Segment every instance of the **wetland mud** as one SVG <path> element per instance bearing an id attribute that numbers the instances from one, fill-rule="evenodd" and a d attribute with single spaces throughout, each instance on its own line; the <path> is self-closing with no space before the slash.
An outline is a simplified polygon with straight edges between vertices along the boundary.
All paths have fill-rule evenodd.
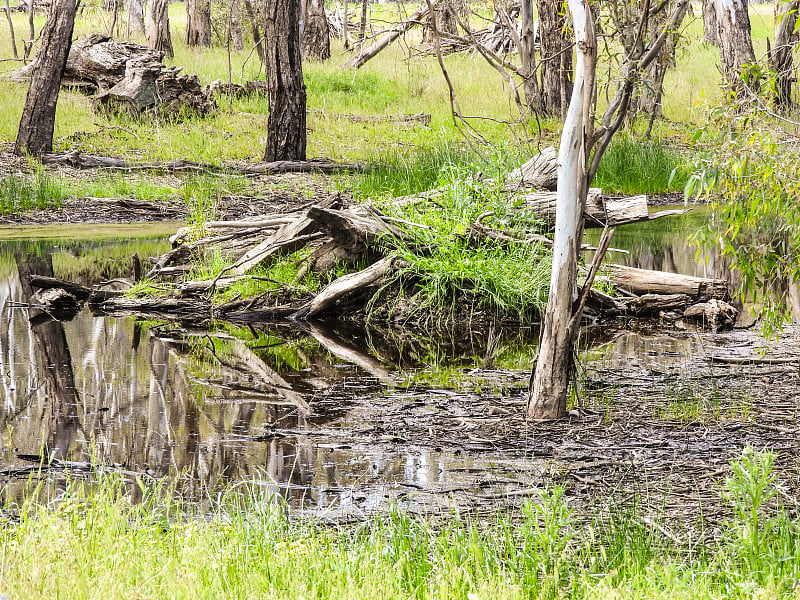
<path id="1" fill-rule="evenodd" d="M 562 485 L 572 506 L 616 509 L 631 503 L 674 524 L 676 537 L 690 536 L 701 512 L 707 524 L 720 522 L 719 484 L 728 473 L 728 463 L 748 445 L 777 451 L 782 494 L 795 498 L 800 479 L 798 329 L 791 328 L 764 353 L 765 343 L 752 328 L 717 334 L 688 331 L 639 330 L 605 325 L 587 329 L 582 341 L 583 365 L 568 418 L 547 424 L 524 420 L 528 381 L 537 335 L 535 329 L 487 329 L 421 336 L 390 329 L 355 330 L 340 323 L 189 330 L 174 325 L 123 318 L 97 318 L 84 311 L 71 321 L 32 324 L 30 302 L 19 272 L 43 265 L 57 277 L 89 283 L 122 276 L 129 267 L 124 257 L 157 249 L 162 242 L 5 242 L 0 263 L 0 354 L 3 393 L 1 472 L 4 500 L 18 503 L 39 479 L 56 495 L 67 474 L 91 477 L 99 470 L 116 471 L 132 482 L 138 477 L 172 481 L 185 499 L 200 501 L 239 482 L 252 482 L 285 501 L 294 512 L 342 522 L 398 507 L 431 516 L 456 510 L 483 514 L 536 498 L 543 488 Z"/>

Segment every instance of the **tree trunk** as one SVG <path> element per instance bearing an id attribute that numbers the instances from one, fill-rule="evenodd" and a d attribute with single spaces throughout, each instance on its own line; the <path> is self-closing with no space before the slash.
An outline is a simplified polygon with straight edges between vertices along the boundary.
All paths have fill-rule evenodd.
<path id="1" fill-rule="evenodd" d="M 266 65 L 266 59 L 264 45 L 264 39 L 261 34 L 258 24 L 260 21 L 260 15 L 257 15 L 252 4 L 251 0 L 242 0 L 251 25 L 251 30 L 253 37 L 256 50 L 262 65 Z"/>
<path id="2" fill-rule="evenodd" d="M 127 29 L 127 33 L 128 37 L 135 36 L 142 36 L 145 34 L 144 7 L 142 0 L 128 0 L 127 20 L 128 24 Z"/>
<path id="3" fill-rule="evenodd" d="M 703 38 L 706 43 L 714 45 L 719 45 L 717 18 L 715 4 L 715 0 L 702 0 L 703 31 L 704 30 Z"/>
<path id="4" fill-rule="evenodd" d="M 658 56 L 644 72 L 642 79 L 641 93 L 639 99 L 639 108 L 646 114 L 650 116 L 650 122 L 661 116 L 662 106 L 663 84 L 665 75 L 668 69 L 675 64 L 675 51 L 680 35 L 680 27 L 690 6 L 686 3 L 680 13 L 678 27 L 673 28 L 668 31 L 666 40 Z M 666 10 L 662 10 L 654 19 L 656 26 L 654 30 L 662 30 L 669 16 Z"/>
<path id="5" fill-rule="evenodd" d="M 186 42 L 188 46 L 210 47 L 211 43 L 211 15 L 210 0 L 186 0 L 186 7 L 187 19 Z"/>
<path id="6" fill-rule="evenodd" d="M 233 49 L 238 52 L 242 52 L 244 49 L 244 39 L 242 27 L 242 23 L 241 0 L 231 0 L 230 7 L 230 33 Z"/>
<path id="7" fill-rule="evenodd" d="M 51 6 L 51 10 L 42 34 L 41 48 L 37 56 L 37 64 L 33 72 L 20 123 L 15 149 L 17 155 L 38 155 L 52 151 L 52 145 L 57 101 L 62 77 L 69 53 L 77 4 L 75 0 L 55 0 Z"/>
<path id="8" fill-rule="evenodd" d="M 585 133 L 591 126 L 590 114 L 593 98 L 596 57 L 596 42 L 592 17 L 584 0 L 568 0 L 574 28 L 577 48 L 574 86 L 562 133 L 559 154 L 556 227 L 553 245 L 553 260 L 550 291 L 543 321 L 541 344 L 533 378 L 527 413 L 531 419 L 554 419 L 565 415 L 573 345 L 581 315 L 573 315 L 573 306 L 577 296 L 577 262 L 580 251 L 584 207 L 587 190 L 587 169 L 585 159 L 587 152 Z"/>
<path id="9" fill-rule="evenodd" d="M 265 66 L 268 88 L 269 114 L 267 124 L 267 139 L 264 160 L 268 162 L 283 160 L 304 160 L 306 156 L 306 90 L 303 78 L 301 59 L 301 46 L 299 24 L 299 0 L 266 0 L 265 36 Z"/>
<path id="10" fill-rule="evenodd" d="M 535 22 L 533 7 L 534 0 L 521 0 L 520 9 L 520 31 L 519 46 L 521 67 L 523 76 L 523 91 L 528 111 L 533 114 L 540 115 L 546 114 L 538 78 L 537 73 Z"/>
<path id="11" fill-rule="evenodd" d="M 542 115 L 564 117 L 569 106 L 572 87 L 572 45 L 566 34 L 566 12 L 563 0 L 537 0 L 537 9 L 539 17 L 538 33 L 540 50 L 540 66 L 541 71 L 539 87 L 542 95 L 540 103 Z"/>
<path id="12" fill-rule="evenodd" d="M 462 0 L 440 0 L 434 7 L 437 30 L 441 33 L 452 34 L 459 34 L 457 15 L 462 22 L 467 22 L 469 6 Z M 423 29 L 423 42 L 430 43 L 434 42 L 433 30 L 430 25 L 430 21 L 431 17 L 429 15 L 428 22 Z"/>
<path id="13" fill-rule="evenodd" d="M 330 34 L 328 22 L 324 7 L 324 0 L 308 0 L 305 4 L 304 19 L 304 28 L 302 37 L 303 47 L 303 53 L 306 58 L 324 61 L 331 57 L 330 46 Z"/>
<path id="14" fill-rule="evenodd" d="M 357 43 L 361 44 L 364 42 L 366 35 L 366 29 L 368 20 L 369 4 L 369 0 L 362 0 L 361 13 L 359 24 L 359 32 L 358 36 Z"/>
<path id="15" fill-rule="evenodd" d="M 749 89 L 757 91 L 759 87 L 759 81 L 748 77 L 746 70 L 748 65 L 755 64 L 756 60 L 751 38 L 751 29 L 748 11 L 748 4 L 746 0 L 714 0 L 714 5 L 717 21 L 717 30 L 719 43 L 722 75 L 726 85 L 736 96 L 740 98 L 746 95 Z"/>
<path id="16" fill-rule="evenodd" d="M 9 27 L 10 42 L 12 47 L 14 59 L 18 59 L 18 53 L 14 28 L 13 23 L 11 16 L 11 11 L 10 4 L 9 0 L 6 0 L 6 15 Z"/>
<path id="17" fill-rule="evenodd" d="M 168 11 L 168 0 L 150 0 L 151 4 L 147 14 L 146 26 L 147 30 L 147 41 L 150 48 L 164 52 L 165 56 L 170 57 L 174 57 L 174 52 L 171 40 Z"/>
<path id="18" fill-rule="evenodd" d="M 792 55 L 799 38 L 795 28 L 797 21 L 797 14 L 800 7 L 800 0 L 776 0 L 775 7 L 775 36 L 774 45 L 769 54 L 769 65 L 775 76 L 775 86 L 773 102 L 775 107 L 778 111 L 785 112 L 789 111 L 793 105 L 791 94 L 794 76 L 793 61 Z"/>

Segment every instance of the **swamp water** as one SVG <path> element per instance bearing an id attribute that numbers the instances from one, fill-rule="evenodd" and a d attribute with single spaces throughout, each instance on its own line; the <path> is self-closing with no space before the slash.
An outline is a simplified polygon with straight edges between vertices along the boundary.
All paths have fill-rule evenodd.
<path id="1" fill-rule="evenodd" d="M 536 334 L 529 329 L 477 331 L 457 337 L 413 337 L 406 332 L 387 330 L 355 331 L 344 325 L 222 327 L 212 332 L 186 330 L 162 323 L 94 317 L 86 309 L 70 322 L 31 324 L 20 273 L 30 272 L 90 284 L 127 275 L 132 255 L 153 256 L 167 250 L 164 242 L 144 237 L 131 240 L 24 239 L 0 241 L 0 436 L 0 474 L 4 501 L 19 501 L 40 478 L 56 494 L 66 473 L 91 475 L 92 467 L 119 472 L 131 482 L 137 477 L 172 480 L 182 497 L 200 502 L 242 481 L 268 495 L 282 496 L 290 507 L 341 520 L 397 505 L 424 513 L 448 510 L 454 497 L 474 502 L 527 495 L 569 472 L 570 453 L 554 450 L 555 441 L 521 419 Z M 590 344 L 589 356 L 614 370 L 652 372 L 654 365 L 685 364 L 691 355 L 708 352 L 702 340 L 691 334 L 672 337 L 603 332 Z M 697 262 L 685 232 L 698 224 L 683 217 L 671 230 L 658 222 L 617 235 L 614 246 L 628 245 L 633 254 L 614 257 L 617 263 L 710 276 L 709 265 Z M 589 398 L 581 414 L 603 416 Z M 50 467 L 42 467 L 36 457 L 55 459 Z M 570 443 L 570 429 L 555 436 Z"/>

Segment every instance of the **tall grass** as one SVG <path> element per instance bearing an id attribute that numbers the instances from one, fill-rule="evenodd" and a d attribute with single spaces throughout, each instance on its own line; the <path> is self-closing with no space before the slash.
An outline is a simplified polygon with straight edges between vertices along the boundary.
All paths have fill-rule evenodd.
<path id="1" fill-rule="evenodd" d="M 603 156 L 592 185 L 601 188 L 608 193 L 633 194 L 653 194 L 671 192 L 682 192 L 687 182 L 690 171 L 685 158 L 677 151 L 669 147 L 659 140 L 642 140 L 626 135 L 616 137 Z"/>
<path id="2" fill-rule="evenodd" d="M 71 481 L 57 502 L 30 502 L 7 513 L 6 525 L 0 531 L 0 590 L 10 598 L 171 598 L 356 598 L 465 598 L 515 599 L 520 598 L 793 598 L 800 565 L 799 520 L 778 502 L 772 467 L 774 455 L 746 450 L 722 488 L 732 508 L 722 538 L 688 537 L 688 532 L 670 533 L 670 525 L 643 514 L 635 504 L 593 517 L 578 517 L 561 489 L 542 490 L 540 497 L 515 513 L 500 513 L 481 522 L 454 514 L 434 522 L 398 511 L 351 527 L 326 527 L 315 521 L 289 521 L 279 501 L 260 485 L 241 485 L 217 503 L 209 518 L 197 518 L 163 492 L 143 484 L 133 490 L 143 502 L 132 504 L 132 491 L 108 476 L 92 486 Z"/>
<path id="3" fill-rule="evenodd" d="M 7 215 L 30 209 L 51 209 L 60 207 L 65 199 L 69 194 L 65 186 L 39 168 L 30 179 L 19 175 L 9 175 L 0 179 L 0 214 Z"/>

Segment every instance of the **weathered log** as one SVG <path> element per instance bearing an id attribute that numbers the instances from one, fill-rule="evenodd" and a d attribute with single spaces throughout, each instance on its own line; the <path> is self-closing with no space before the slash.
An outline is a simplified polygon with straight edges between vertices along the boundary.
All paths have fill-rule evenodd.
<path id="1" fill-rule="evenodd" d="M 228 275 L 233 276 L 243 275 L 256 266 L 281 253 L 290 253 L 300 248 L 312 239 L 319 237 L 316 233 L 316 224 L 306 216 L 301 216 L 294 221 L 283 226 L 259 244 L 249 250 L 224 272 Z"/>
<path id="2" fill-rule="evenodd" d="M 607 265 L 609 281 L 618 287 L 638 295 L 645 294 L 686 294 L 695 302 L 713 299 L 727 299 L 730 295 L 726 280 L 695 277 L 665 272 L 648 270 L 618 265 Z"/>
<path id="3" fill-rule="evenodd" d="M 30 284 L 33 288 L 44 289 L 61 289 L 66 291 L 79 300 L 84 301 L 89 298 L 93 291 L 92 289 L 82 285 L 68 281 L 59 279 L 53 277 L 37 275 L 30 275 Z"/>
<path id="4" fill-rule="evenodd" d="M 382 220 L 377 212 L 358 214 L 351 210 L 337 210 L 316 206 L 309 209 L 308 217 L 314 221 L 318 229 L 325 232 L 348 251 L 354 254 L 360 254 L 368 248 L 375 248 L 379 246 L 379 239 L 388 236 L 403 240 L 408 240 L 407 236 L 400 230 Z"/>
<path id="5" fill-rule="evenodd" d="M 714 298 L 704 302 L 691 306 L 684 311 L 683 315 L 685 319 L 695 321 L 705 327 L 709 328 L 715 333 L 721 330 L 729 329 L 733 327 L 736 321 L 739 312 L 736 308 L 724 301 Z"/>
<path id="6" fill-rule="evenodd" d="M 594 227 L 615 226 L 624 224 L 650 220 L 647 201 L 647 197 L 643 195 L 623 198 L 614 198 L 604 199 L 601 190 L 597 188 L 591 188 L 587 195 L 586 210 L 584 214 L 584 227 Z M 524 202 L 524 207 L 538 216 L 551 225 L 555 223 L 556 201 L 556 192 L 531 192 L 517 197 Z"/>
<path id="7" fill-rule="evenodd" d="M 163 53 L 138 44 L 122 42 L 111 42 L 110 37 L 102 34 L 93 34 L 72 44 L 70 50 L 62 84 L 73 84 L 77 82 L 89 84 L 92 92 L 106 90 L 116 85 L 125 75 L 127 61 L 134 60 L 156 61 L 160 64 L 163 58 Z M 17 81 L 28 80 L 38 61 L 34 61 L 10 74 L 11 79 Z"/>
<path id="8" fill-rule="evenodd" d="M 125 77 L 115 85 L 95 97 L 96 107 L 115 110 L 123 110 L 134 117 L 149 112 L 161 118 L 173 119 L 182 117 L 188 113 L 198 116 L 203 116 L 217 109 L 212 97 L 204 93 L 196 76 L 179 75 L 177 69 L 165 69 L 159 61 L 149 57 L 130 60 L 126 63 Z"/>
<path id="9" fill-rule="evenodd" d="M 672 294 L 653 294 L 649 293 L 626 300 L 624 304 L 628 312 L 637 315 L 646 315 L 657 314 L 662 311 L 682 311 L 688 307 L 692 302 L 692 298 L 687 294 L 682 293 Z"/>
<path id="10" fill-rule="evenodd" d="M 385 34 L 382 38 L 347 61 L 344 66 L 346 66 L 358 69 L 397 39 L 403 34 L 416 25 L 420 25 L 428 12 L 428 7 L 425 5 L 412 14 L 408 19 L 396 25 Z"/>
<path id="11" fill-rule="evenodd" d="M 389 255 L 364 270 L 343 276 L 333 281 L 327 286 L 313 299 L 307 305 L 292 316 L 295 319 L 304 319 L 318 315 L 333 306 L 339 299 L 359 291 L 379 281 L 393 269 L 393 264 L 398 258 L 394 255 Z"/>
<path id="12" fill-rule="evenodd" d="M 196 324 L 207 323 L 212 317 L 212 307 L 209 301 L 199 297 L 185 298 L 137 298 L 119 297 L 109 299 L 97 305 L 92 307 L 93 314 L 107 316 L 136 316 L 146 318 L 158 318 L 171 321 L 172 320 L 185 321 Z"/>
<path id="13" fill-rule="evenodd" d="M 30 305 L 36 308 L 42 312 L 42 316 L 46 315 L 50 319 L 57 321 L 70 321 L 79 313 L 83 305 L 83 302 L 64 289 L 60 288 L 50 288 L 52 289 L 40 290 L 30 297 Z"/>
<path id="14" fill-rule="evenodd" d="M 429 126 L 433 117 L 426 113 L 421 113 L 397 115 L 360 115 L 344 113 L 329 113 L 319 109 L 312 109 L 313 113 L 321 116 L 326 119 L 335 119 L 348 120 L 354 122 L 381 123 L 404 124 L 421 124 L 424 126 Z"/>
<path id="15" fill-rule="evenodd" d="M 61 164 L 81 169 L 98 168 L 131 172 L 149 170 L 171 172 L 184 172 L 188 171 L 222 173 L 236 173 L 246 175 L 260 175 L 294 173 L 308 173 L 312 172 L 329 173 L 366 171 L 368 167 L 359 163 L 338 163 L 322 159 L 314 159 L 302 161 L 280 161 L 242 165 L 217 165 L 209 163 L 189 161 L 180 159 L 162 162 L 135 162 L 117 158 L 83 154 L 77 151 L 63 153 L 49 153 L 42 155 L 41 159 L 44 164 Z"/>
<path id="16" fill-rule="evenodd" d="M 557 161 L 555 148 L 551 146 L 546 148 L 509 174 L 507 185 L 508 190 L 516 190 L 527 189 L 555 191 L 557 182 Z"/>

